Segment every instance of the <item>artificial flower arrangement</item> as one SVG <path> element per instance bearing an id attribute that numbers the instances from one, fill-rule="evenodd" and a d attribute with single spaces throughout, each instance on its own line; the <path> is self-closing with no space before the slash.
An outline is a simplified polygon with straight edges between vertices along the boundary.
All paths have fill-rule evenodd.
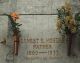
<path id="1" fill-rule="evenodd" d="M 19 26 L 23 25 L 18 23 L 17 24 L 16 20 L 19 19 L 19 15 L 14 12 L 9 15 L 9 16 L 11 23 L 13 32 L 14 30 L 18 30 L 16 31 L 19 32 Z"/>
<path id="2" fill-rule="evenodd" d="M 65 5 L 58 9 L 57 8 L 58 13 L 57 22 L 57 30 L 58 30 L 60 34 L 66 35 L 68 38 L 68 50 L 67 55 L 70 56 L 72 52 L 71 53 L 72 44 L 74 40 L 73 40 L 75 35 L 77 32 L 78 28 L 75 18 L 73 17 L 72 8 L 70 4 L 71 3 L 65 3 Z M 79 17 L 78 19 L 80 19 Z"/>
<path id="3" fill-rule="evenodd" d="M 20 39 L 20 32 L 19 28 L 22 24 L 17 23 L 16 20 L 19 19 L 19 15 L 17 13 L 13 12 L 9 15 L 8 15 L 10 23 L 11 23 L 11 28 L 13 32 L 13 36 L 14 46 L 13 50 L 14 49 L 13 53 L 15 54 L 13 55 L 18 55 L 18 51 Z"/>
<path id="4" fill-rule="evenodd" d="M 63 6 L 59 9 L 57 9 L 58 13 L 57 25 L 57 29 L 60 33 L 62 31 L 63 33 L 63 30 L 65 34 L 68 34 L 72 33 L 73 34 L 77 32 L 77 25 L 74 18 L 73 18 L 71 5 L 67 3 L 66 2 L 65 6 Z"/>

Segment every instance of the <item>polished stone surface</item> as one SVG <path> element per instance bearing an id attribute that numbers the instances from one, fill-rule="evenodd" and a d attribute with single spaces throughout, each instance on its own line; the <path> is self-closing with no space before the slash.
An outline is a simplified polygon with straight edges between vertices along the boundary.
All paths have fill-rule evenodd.
<path id="1" fill-rule="evenodd" d="M 50 50 L 54 50 L 55 49 L 59 51 L 59 55 L 57 55 L 61 57 L 60 58 L 48 59 L 34 59 L 36 60 L 30 59 L 28 59 L 26 58 L 31 56 L 26 54 L 28 50 L 33 50 L 32 45 L 34 45 L 34 43 L 28 43 L 27 38 L 31 38 L 35 39 L 40 38 L 38 39 L 44 38 L 42 39 L 46 40 L 46 38 L 48 38 L 61 37 L 56 29 L 56 22 L 57 16 L 55 15 L 21 15 L 19 20 L 17 22 L 21 23 L 23 25 L 20 27 L 21 35 L 21 40 L 19 50 L 19 55 L 16 57 L 14 57 L 14 61 L 8 62 L 7 60 L 6 62 L 6 57 L 8 57 L 7 54 L 9 55 L 11 53 L 9 52 L 12 48 L 13 44 L 11 32 L 13 31 L 11 31 L 9 26 L 10 26 L 8 21 L 9 21 L 7 16 L 0 16 L 0 42 L 4 40 L 2 39 L 6 38 L 7 42 L 7 46 L 0 44 L 0 63 L 80 63 L 80 56 L 79 51 L 77 47 L 77 42 L 75 43 L 74 44 L 73 52 L 78 56 L 73 57 L 72 55 L 72 57 L 68 57 L 67 54 L 67 45 L 66 41 L 62 40 L 64 41 L 61 43 L 54 43 L 56 44 L 52 43 L 51 45 L 55 47 Z M 52 14 L 57 13 L 56 9 L 63 5 L 64 5 L 65 1 L 66 0 L 6 0 L 8 1 L 2 0 L 5 2 L 1 3 L 0 4 L 0 12 L 1 14 L 5 13 L 9 13 L 16 10 L 16 12 L 23 14 Z M 73 13 L 75 13 L 79 11 L 79 7 L 78 6 L 80 5 L 78 0 L 71 0 L 71 3 L 73 7 Z M 45 54 L 41 54 L 37 56 L 41 57 L 45 57 L 47 58 L 50 56 Z M 46 49 L 38 49 L 38 51 L 44 51 L 44 52 L 48 50 Z M 44 40 L 44 44 L 47 44 L 46 41 L 45 42 Z M 13 59 L 13 57 L 12 57 L 8 59 Z M 40 40 L 39 40 L 39 44 L 40 44 Z M 55 56 L 53 55 L 52 55 L 53 57 Z M 65 36 L 64 39 L 66 38 Z M 60 42 L 59 40 L 58 42 Z M 35 48 L 34 50 L 36 50 Z M 32 57 L 34 57 L 33 55 Z"/>

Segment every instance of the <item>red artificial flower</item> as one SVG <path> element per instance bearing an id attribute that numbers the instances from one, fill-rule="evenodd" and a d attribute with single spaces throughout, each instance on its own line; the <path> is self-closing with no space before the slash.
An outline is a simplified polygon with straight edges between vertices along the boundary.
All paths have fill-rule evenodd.
<path id="1" fill-rule="evenodd" d="M 10 14 L 14 21 L 17 21 L 15 20 L 19 19 L 18 13 L 17 15 L 15 12 L 13 12 Z"/>

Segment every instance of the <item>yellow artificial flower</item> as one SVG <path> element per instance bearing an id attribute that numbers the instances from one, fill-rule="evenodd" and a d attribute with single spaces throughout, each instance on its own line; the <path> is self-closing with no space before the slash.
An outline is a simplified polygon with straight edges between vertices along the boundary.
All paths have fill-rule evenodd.
<path id="1" fill-rule="evenodd" d="M 74 20 L 72 19 L 71 19 L 68 24 L 69 29 L 74 29 L 72 28 L 76 27 L 76 24 Z"/>
<path id="2" fill-rule="evenodd" d="M 70 19 L 69 24 L 73 25 L 74 27 L 76 25 L 76 21 L 75 23 L 74 19 Z"/>
<path id="3" fill-rule="evenodd" d="M 56 26 L 57 24 L 57 30 L 60 30 L 62 26 L 62 24 L 60 18 L 58 18 L 57 22 Z"/>
<path id="4" fill-rule="evenodd" d="M 69 22 L 72 17 L 70 16 L 66 16 L 65 19 L 65 23 L 68 27 Z"/>
<path id="5" fill-rule="evenodd" d="M 71 4 L 66 2 L 65 5 L 65 9 L 66 11 L 70 11 L 70 13 L 72 9 Z"/>
<path id="6" fill-rule="evenodd" d="M 71 31 L 72 33 L 76 33 L 77 29 L 76 27 L 72 28 Z"/>

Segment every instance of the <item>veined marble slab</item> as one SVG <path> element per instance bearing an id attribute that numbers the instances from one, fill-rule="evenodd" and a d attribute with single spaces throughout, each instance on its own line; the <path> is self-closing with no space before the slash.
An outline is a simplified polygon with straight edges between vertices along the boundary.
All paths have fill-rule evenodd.
<path id="1" fill-rule="evenodd" d="M 65 4 L 63 3 L 67 0 L 17 0 L 17 12 L 25 14 L 25 13 L 28 14 L 49 14 L 56 13 L 56 9 L 63 5 Z M 60 5 L 59 6 L 59 4 L 60 4 Z"/>
<path id="2" fill-rule="evenodd" d="M 8 28 L 8 20 L 7 16 L 0 16 L 0 42 L 4 40 L 5 38 L 6 40 L 7 42 L 7 38 Z M 8 51 L 7 47 L 4 45 L 0 43 L 0 62 L 2 63 L 6 63 L 6 55 Z"/>
<path id="3" fill-rule="evenodd" d="M 19 51 L 19 56 L 18 54 L 17 60 L 14 61 L 17 63 L 24 63 L 22 62 L 27 63 L 65 63 L 63 62 L 70 63 L 68 62 L 72 63 L 70 62 L 74 63 L 74 61 L 69 59 L 69 57 L 67 57 L 67 45 L 64 39 L 66 38 L 64 37 L 65 38 L 61 40 L 57 40 L 57 38 L 61 38 L 61 37 L 56 29 L 56 22 L 57 16 L 52 16 L 48 15 L 50 16 L 44 15 L 37 15 L 33 16 L 20 16 L 20 20 L 16 21 L 22 24 L 21 28 L 20 26 L 21 35 L 21 39 Z M 39 44 L 43 45 L 47 45 L 45 44 L 50 45 L 53 47 L 46 49 L 48 48 L 44 49 L 46 48 L 38 48 L 36 47 L 37 48 L 34 47 L 33 49 L 33 45 L 41 45 Z M 30 53 L 29 51 L 38 51 L 38 54 L 37 55 L 35 54 Z M 51 39 L 52 38 L 53 40 L 50 40 L 49 42 L 45 40 Z M 50 53 L 48 52 L 53 51 L 52 54 L 51 56 Z M 55 42 L 56 41 L 54 44 L 54 39 L 54 38 L 56 38 Z M 36 39 L 39 39 L 37 43 L 36 40 Z M 41 42 L 41 39 L 43 39 L 43 42 Z M 44 53 L 40 54 L 40 52 L 42 52 Z M 30 38 L 32 41 L 29 41 Z M 51 42 L 52 41 L 53 43 L 48 43 Z M 55 54 L 53 53 L 55 50 Z M 46 52 L 47 52 L 49 53 L 45 53 L 44 52 Z M 52 56 L 52 60 L 51 58 Z"/>

